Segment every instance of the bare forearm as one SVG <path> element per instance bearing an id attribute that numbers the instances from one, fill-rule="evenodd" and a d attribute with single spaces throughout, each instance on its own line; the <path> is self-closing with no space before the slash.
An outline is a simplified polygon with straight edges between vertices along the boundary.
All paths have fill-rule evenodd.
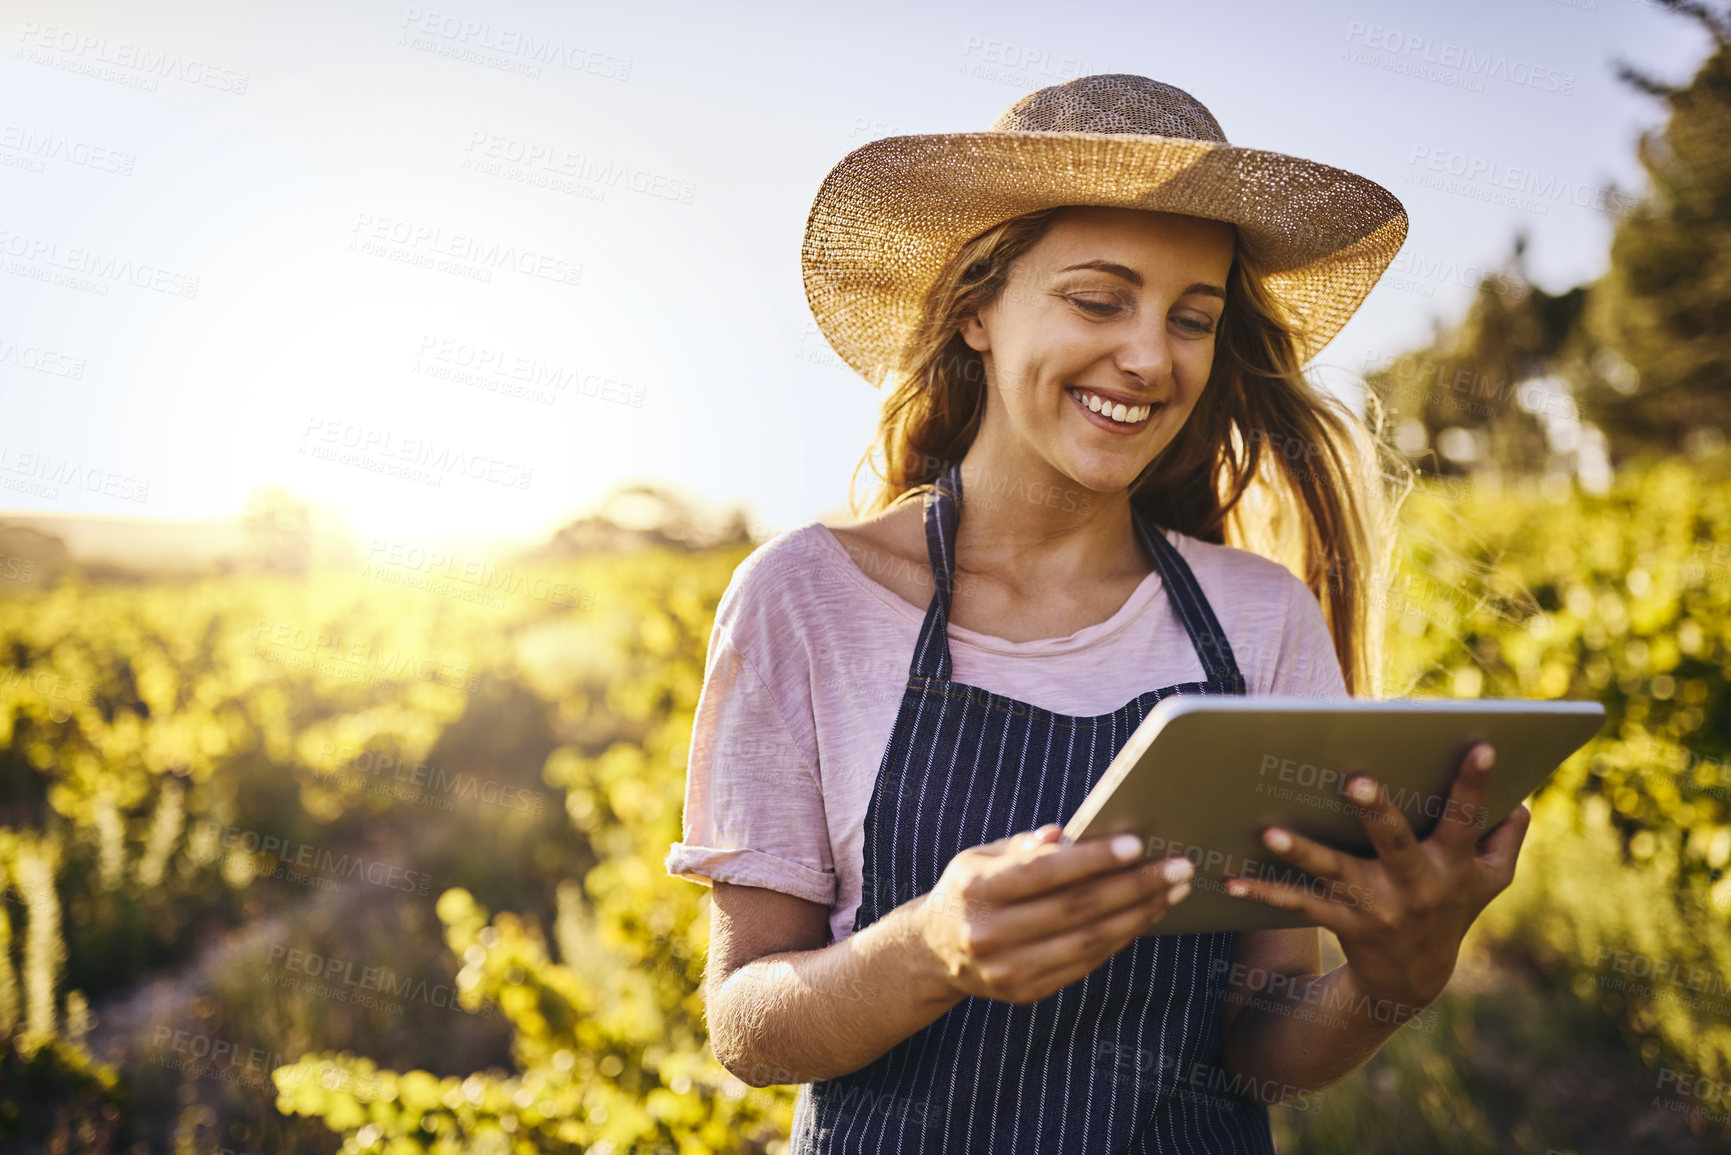
<path id="1" fill-rule="evenodd" d="M 1324 975 L 1278 976 L 1245 1003 L 1224 1033 L 1221 1062 L 1232 1073 L 1244 1076 L 1268 1092 L 1263 1098 L 1267 1102 L 1331 1084 L 1365 1063 L 1397 1029 L 1424 1011 L 1420 1008 L 1365 995 L 1350 968 L 1344 964 Z"/>
<path id="2" fill-rule="evenodd" d="M 835 1077 L 862 1068 L 940 1016 L 965 996 L 948 983 L 918 931 L 916 908 L 910 903 L 844 940 L 821 949 L 768 954 L 740 967 L 709 993 L 711 1041 L 722 1064 L 752 1086 L 800 1083 Z"/>

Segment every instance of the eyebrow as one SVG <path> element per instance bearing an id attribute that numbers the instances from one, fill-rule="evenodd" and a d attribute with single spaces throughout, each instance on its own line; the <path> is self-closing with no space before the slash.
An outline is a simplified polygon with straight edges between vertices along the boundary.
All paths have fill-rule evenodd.
<path id="1" fill-rule="evenodd" d="M 1137 287 L 1144 287 L 1145 281 L 1141 274 L 1131 268 L 1115 263 L 1096 259 L 1069 266 L 1058 271 L 1062 273 L 1080 270 L 1095 270 L 1119 277 Z M 1203 294 L 1225 300 L 1226 294 L 1222 287 L 1198 281 L 1188 286 L 1180 295 Z"/>

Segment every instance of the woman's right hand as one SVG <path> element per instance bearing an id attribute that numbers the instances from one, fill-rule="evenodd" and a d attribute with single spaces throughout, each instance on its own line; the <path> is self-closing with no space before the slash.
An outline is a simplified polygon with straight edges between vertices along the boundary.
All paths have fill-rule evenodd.
<path id="1" fill-rule="evenodd" d="M 1070 846 L 1060 843 L 1061 828 L 1055 824 L 964 850 L 951 860 L 933 891 L 912 901 L 919 911 L 920 934 L 952 987 L 961 994 L 1021 1004 L 1034 1002 L 1087 975 L 1155 923 L 1190 891 L 1191 863 L 1180 857 L 1141 861 L 1141 842 L 1133 835 L 1088 838 Z M 1135 843 L 1126 859 L 1113 851 L 1117 840 Z"/>

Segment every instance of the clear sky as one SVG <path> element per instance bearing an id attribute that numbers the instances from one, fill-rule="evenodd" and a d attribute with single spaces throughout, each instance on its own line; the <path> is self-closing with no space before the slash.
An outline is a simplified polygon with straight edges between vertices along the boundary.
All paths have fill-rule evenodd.
<path id="1" fill-rule="evenodd" d="M 1592 204 L 1606 187 L 1639 188 L 1635 137 L 1662 119 L 1662 106 L 1614 80 L 1616 58 L 1677 82 L 1693 74 L 1709 43 L 1697 26 L 1640 0 L 1534 0 L 1029 4 L 650 2 L 259 0 L 250 3 L 3 0 L 0 28 L 0 510 L 185 518 L 232 514 L 254 487 L 275 484 L 340 509 L 363 533 L 545 536 L 618 481 L 666 482 L 716 505 L 741 504 L 770 532 L 845 508 L 848 478 L 869 441 L 880 396 L 838 361 L 814 330 L 798 273 L 802 227 L 821 179 L 848 151 L 879 135 L 983 129 L 1023 92 L 1085 73 L 1135 72 L 1181 86 L 1209 106 L 1233 143 L 1283 151 L 1353 170 L 1383 183 L 1407 205 L 1412 226 L 1402 258 L 1320 360 L 1360 372 L 1458 315 L 1481 268 L 1498 264 L 1524 228 L 1533 281 L 1555 291 L 1602 273 L 1612 221 Z M 463 454 L 474 478 L 415 465 L 443 448 Z"/>

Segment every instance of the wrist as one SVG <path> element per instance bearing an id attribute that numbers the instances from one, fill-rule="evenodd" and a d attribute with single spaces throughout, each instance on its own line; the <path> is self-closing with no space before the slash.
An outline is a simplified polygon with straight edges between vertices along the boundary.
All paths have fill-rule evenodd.
<path id="1" fill-rule="evenodd" d="M 1391 1026 L 1399 1026 L 1424 1011 L 1440 994 L 1440 990 L 1427 996 L 1421 992 L 1403 987 L 1386 986 L 1369 981 L 1347 960 L 1339 968 L 1340 996 L 1344 1001 L 1344 1005 L 1353 1009 L 1359 1018 Z"/>
<path id="2" fill-rule="evenodd" d="M 940 915 L 920 896 L 899 907 L 880 925 L 895 924 L 894 940 L 906 989 L 916 1003 L 947 1009 L 967 996 L 938 947 L 938 927 L 935 921 Z"/>

